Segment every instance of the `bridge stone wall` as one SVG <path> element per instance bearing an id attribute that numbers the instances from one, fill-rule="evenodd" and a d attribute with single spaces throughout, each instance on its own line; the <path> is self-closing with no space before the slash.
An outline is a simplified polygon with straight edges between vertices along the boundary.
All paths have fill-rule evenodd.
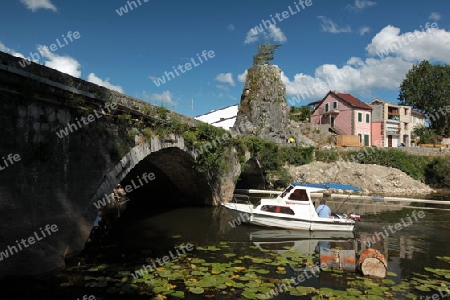
<path id="1" fill-rule="evenodd" d="M 89 112 L 75 104 L 79 101 L 102 108 L 106 102 L 118 103 L 118 111 L 159 122 L 170 122 L 170 118 L 176 117 L 195 127 L 200 122 L 169 111 L 166 120 L 161 120 L 157 107 L 141 100 L 130 97 L 34 63 L 23 69 L 18 64 L 19 59 L 0 52 L 0 125 L 2 132 L 0 144 L 0 216 L 3 224 L 0 228 L 0 252 L 17 247 L 16 240 L 26 239 L 46 226 L 54 224 L 59 228 L 56 232 L 35 244 L 17 251 L 13 250 L 0 261 L 0 276 L 43 273 L 64 265 L 64 257 L 71 252 L 82 249 L 96 216 L 92 214 L 93 202 L 98 196 L 110 192 L 113 185 L 124 178 L 141 161 L 149 160 L 151 164 L 160 166 L 165 160 L 169 161 L 164 171 L 169 181 L 177 176 L 189 177 L 194 156 L 186 148 L 182 139 L 176 137 L 174 141 L 155 138 L 139 146 L 123 131 L 120 118 L 111 113 L 61 138 L 55 134 L 58 130 Z M 231 195 L 234 188 L 233 176 L 240 175 L 239 164 L 232 164 L 222 183 L 211 184 L 205 174 L 195 174 L 191 181 L 186 180 L 185 185 L 194 181 L 200 182 L 196 187 L 204 204 L 215 204 Z M 19 159 L 5 167 L 9 154 Z M 187 190 L 182 181 L 177 180 L 180 190 Z M 152 159 L 154 153 L 165 153 Z"/>

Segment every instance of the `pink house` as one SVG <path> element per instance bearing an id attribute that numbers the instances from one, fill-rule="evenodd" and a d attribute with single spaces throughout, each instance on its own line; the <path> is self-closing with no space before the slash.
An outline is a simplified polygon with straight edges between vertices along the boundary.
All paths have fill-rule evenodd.
<path id="1" fill-rule="evenodd" d="M 367 146 L 371 146 L 371 114 L 372 108 L 367 104 L 350 94 L 340 93 L 335 91 L 331 91 L 321 100 L 309 104 L 314 106 L 310 121 L 311 124 L 329 124 L 332 129 L 337 133 L 343 135 L 358 135 L 360 140 L 361 145 Z"/>

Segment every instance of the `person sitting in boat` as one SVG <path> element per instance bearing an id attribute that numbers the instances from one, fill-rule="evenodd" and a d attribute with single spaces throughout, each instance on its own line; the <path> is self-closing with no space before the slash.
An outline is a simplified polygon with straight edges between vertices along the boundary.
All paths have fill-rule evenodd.
<path id="1" fill-rule="evenodd" d="M 320 201 L 320 205 L 317 207 L 316 211 L 319 217 L 322 218 L 330 218 L 331 214 L 331 210 L 327 204 L 326 206 L 326 201 L 325 199 L 321 199 Z"/>
<path id="2" fill-rule="evenodd" d="M 102 218 L 102 213 L 103 212 L 99 211 L 93 225 L 95 227 L 100 227 L 102 224 L 103 219 Z"/>

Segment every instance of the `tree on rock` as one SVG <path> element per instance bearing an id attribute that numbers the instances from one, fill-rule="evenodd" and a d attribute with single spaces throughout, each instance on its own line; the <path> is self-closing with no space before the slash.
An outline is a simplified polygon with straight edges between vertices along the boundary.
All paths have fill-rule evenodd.
<path id="1" fill-rule="evenodd" d="M 408 73 L 400 86 L 400 93 L 398 98 L 401 105 L 409 105 L 425 114 L 432 129 L 439 135 L 450 135 L 450 65 L 432 65 L 427 61 L 421 61 L 418 65 L 414 65 Z"/>

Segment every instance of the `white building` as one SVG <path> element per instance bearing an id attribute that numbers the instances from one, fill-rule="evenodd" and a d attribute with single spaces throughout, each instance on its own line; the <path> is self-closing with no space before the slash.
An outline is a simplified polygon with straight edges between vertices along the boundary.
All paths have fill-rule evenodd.
<path id="1" fill-rule="evenodd" d="M 194 118 L 198 120 L 210 124 L 214 126 L 223 128 L 229 130 L 234 124 L 237 116 L 238 110 L 238 104 L 211 111 L 205 114 L 199 115 Z"/>
<path id="2" fill-rule="evenodd" d="M 426 126 L 426 116 L 422 113 L 416 110 L 412 110 L 411 113 L 411 128 L 413 131 L 415 127 L 420 126 Z"/>

